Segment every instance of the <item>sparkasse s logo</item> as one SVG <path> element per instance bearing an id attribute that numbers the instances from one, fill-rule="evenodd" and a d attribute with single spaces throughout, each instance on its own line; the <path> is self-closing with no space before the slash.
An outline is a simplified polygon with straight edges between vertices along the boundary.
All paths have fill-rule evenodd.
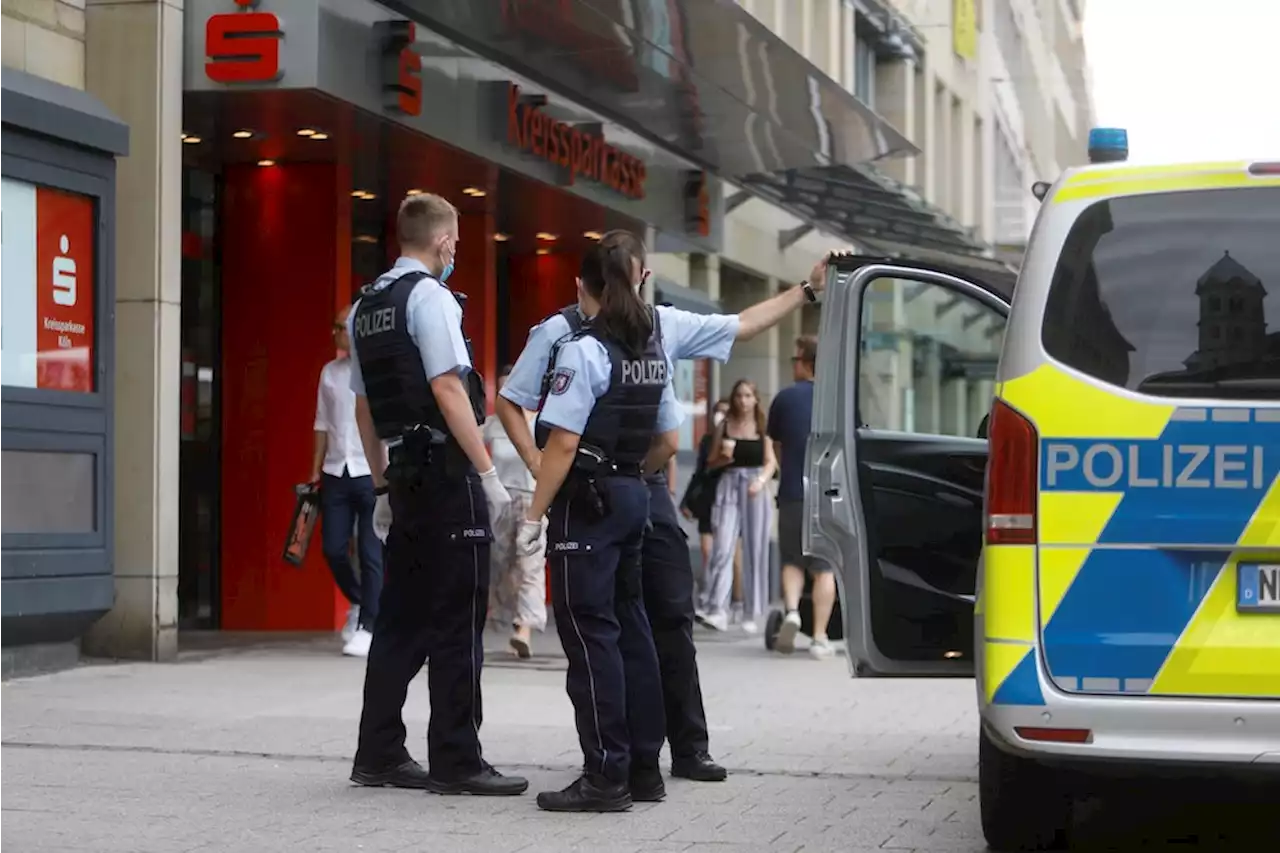
<path id="1" fill-rule="evenodd" d="M 214 82 L 233 84 L 273 82 L 281 78 L 280 43 L 284 36 L 278 17 L 273 13 L 257 11 L 259 0 L 234 0 L 237 11 L 210 16 L 206 24 L 205 51 L 207 59 L 205 68 L 207 77 Z"/>

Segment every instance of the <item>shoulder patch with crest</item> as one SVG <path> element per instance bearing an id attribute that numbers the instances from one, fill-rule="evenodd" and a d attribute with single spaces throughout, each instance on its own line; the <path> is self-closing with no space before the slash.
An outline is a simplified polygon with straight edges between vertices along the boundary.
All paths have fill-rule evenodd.
<path id="1" fill-rule="evenodd" d="M 554 395 L 561 395 L 565 393 L 570 386 L 575 374 L 573 369 L 565 367 L 558 367 L 553 376 L 550 393 Z"/>

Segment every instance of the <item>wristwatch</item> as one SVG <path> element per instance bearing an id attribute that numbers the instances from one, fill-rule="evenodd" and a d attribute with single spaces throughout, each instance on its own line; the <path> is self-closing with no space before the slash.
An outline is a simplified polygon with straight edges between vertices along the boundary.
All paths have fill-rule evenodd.
<path id="1" fill-rule="evenodd" d="M 816 303 L 817 299 L 816 292 L 809 281 L 805 280 L 801 284 L 805 296 L 809 302 Z"/>
<path id="2" fill-rule="evenodd" d="M 384 486 L 375 487 L 374 492 L 375 496 L 381 496 L 385 495 L 389 493 L 389 485 L 382 485 Z"/>

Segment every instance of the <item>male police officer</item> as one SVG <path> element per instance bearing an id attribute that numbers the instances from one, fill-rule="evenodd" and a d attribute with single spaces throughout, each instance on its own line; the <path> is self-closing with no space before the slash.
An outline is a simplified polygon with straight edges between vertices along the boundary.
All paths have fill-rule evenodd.
<path id="1" fill-rule="evenodd" d="M 693 640 L 693 576 L 688 547 L 662 473 L 649 476 L 652 530 L 644 538 L 642 564 L 644 601 L 660 662 L 668 741 L 672 757 L 672 775 L 699 781 L 723 781 L 728 772 L 712 760 Z M 825 287 L 826 258 L 815 264 L 807 281 L 734 315 L 700 315 L 665 306 L 656 307 L 668 368 L 667 396 L 675 396 L 668 383 L 673 360 L 706 358 L 727 361 L 733 342 L 751 338 L 774 325 L 802 305 L 816 300 L 816 293 Z M 540 455 L 521 409 L 537 410 L 546 392 L 547 365 L 553 351 L 585 322 L 578 305 L 570 305 L 531 329 L 526 345 L 496 402 L 496 411 L 518 452 L 536 477 L 540 468 Z M 671 452 L 674 448 L 673 431 L 681 424 L 678 406 L 663 406 L 656 428 Z M 634 280 L 640 282 L 649 274 L 643 267 L 643 245 L 639 244 Z"/>
<path id="2" fill-rule="evenodd" d="M 458 237 L 457 209 L 438 195 L 411 195 L 401 204 L 396 222 L 402 255 L 357 303 L 350 322 L 355 352 L 350 383 L 357 396 L 357 421 L 378 495 L 374 525 L 387 544 L 384 592 L 367 663 L 359 741 L 351 778 L 356 784 L 426 789 L 438 793 L 517 795 L 528 789 L 526 779 L 502 776 L 483 759 L 480 748 L 482 636 L 488 598 L 490 525 L 502 523 L 510 502 L 485 449 L 479 427 L 484 411 L 483 385 L 472 367 L 469 342 L 463 337 L 461 301 L 444 285 L 453 269 Z M 409 683 L 429 658 L 428 773 L 407 753 L 402 711 Z"/>

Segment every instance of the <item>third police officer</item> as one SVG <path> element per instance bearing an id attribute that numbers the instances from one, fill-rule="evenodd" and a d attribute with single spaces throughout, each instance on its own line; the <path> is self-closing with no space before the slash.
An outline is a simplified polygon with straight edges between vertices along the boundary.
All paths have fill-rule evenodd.
<path id="1" fill-rule="evenodd" d="M 415 788 L 441 793 L 516 795 L 528 789 L 526 779 L 503 776 L 484 760 L 480 747 L 482 636 L 488 598 L 490 525 L 502 523 L 510 501 L 492 466 L 478 426 L 484 414 L 484 392 L 462 329 L 462 300 L 444 284 L 453 270 L 458 240 L 458 212 L 447 200 L 433 194 L 414 194 L 401 203 L 396 222 L 402 257 L 359 300 L 349 321 L 354 350 L 350 385 L 356 394 L 356 417 L 376 489 L 375 528 L 386 543 L 384 589 L 367 661 L 359 739 L 351 780 L 361 785 Z M 427 660 L 431 712 L 427 733 L 429 770 L 424 770 L 408 753 L 402 711 L 409 684 Z"/>

